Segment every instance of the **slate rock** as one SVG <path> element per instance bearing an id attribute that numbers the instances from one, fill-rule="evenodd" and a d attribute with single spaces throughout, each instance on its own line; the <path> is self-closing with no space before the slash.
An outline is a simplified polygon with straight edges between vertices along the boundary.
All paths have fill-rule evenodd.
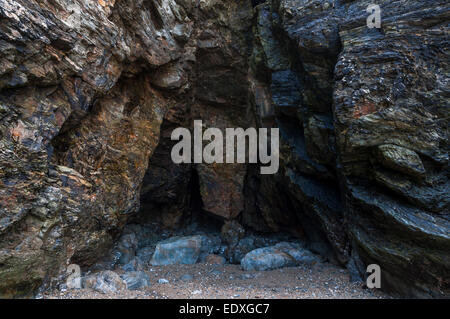
<path id="1" fill-rule="evenodd" d="M 174 237 L 167 240 L 161 242 L 157 244 L 155 252 L 150 263 L 154 266 L 158 266 L 176 264 L 195 264 L 197 261 L 201 252 L 202 244 L 203 240 L 202 236 L 189 236 L 185 237 Z"/>
<path id="2" fill-rule="evenodd" d="M 116 293 L 127 288 L 126 282 L 116 273 L 112 271 L 106 270 L 108 271 L 103 271 L 99 273 L 88 276 L 83 279 L 83 286 L 86 288 L 91 288 L 97 291 L 105 294 Z"/>
<path id="3" fill-rule="evenodd" d="M 314 264 L 322 261 L 322 259 L 301 246 L 301 245 L 294 243 L 290 243 L 282 242 L 284 243 L 279 243 L 274 246 L 261 248 L 256 249 L 245 255 L 241 262 L 242 269 L 246 271 L 254 270 L 258 271 L 269 270 L 286 267 L 290 267 L 302 264 Z"/>
<path id="4" fill-rule="evenodd" d="M 126 282 L 128 291 L 129 290 L 137 290 L 150 286 L 150 278 L 145 272 L 141 271 L 134 271 L 130 272 L 127 272 L 120 277 Z"/>

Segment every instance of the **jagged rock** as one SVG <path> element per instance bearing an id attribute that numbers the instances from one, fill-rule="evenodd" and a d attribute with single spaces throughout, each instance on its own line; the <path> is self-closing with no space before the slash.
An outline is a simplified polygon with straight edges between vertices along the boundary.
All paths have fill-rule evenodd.
<path id="1" fill-rule="evenodd" d="M 199 257 L 199 260 L 202 261 L 206 260 L 207 257 L 212 255 L 215 254 L 220 253 L 222 246 L 222 241 L 220 237 L 221 236 L 207 235 L 203 235 L 202 238 L 202 242 L 201 249 Z"/>
<path id="2" fill-rule="evenodd" d="M 186 24 L 176 24 L 174 28 L 173 28 L 171 32 L 175 39 L 182 42 L 187 42 L 189 39 L 192 33 L 192 28 L 191 24 L 184 23 Z"/>
<path id="3" fill-rule="evenodd" d="M 307 119 L 306 119 L 304 127 L 305 141 L 306 150 L 310 158 L 317 163 L 326 165 L 335 166 L 336 162 L 336 152 L 335 148 L 333 119 L 329 116 L 319 115 L 314 115 Z"/>
<path id="4" fill-rule="evenodd" d="M 293 257 L 297 263 L 302 264 L 300 263 L 307 264 L 313 264 L 318 263 L 324 260 L 319 256 L 314 254 L 300 245 L 301 244 L 293 243 L 283 242 L 277 244 L 273 247 L 286 253 Z"/>
<path id="5" fill-rule="evenodd" d="M 174 237 L 158 243 L 155 251 L 150 263 L 155 266 L 177 264 L 195 264 L 200 260 L 204 260 L 206 256 L 216 252 L 220 249 L 220 245 L 221 243 L 220 238 L 203 235 L 194 235 L 196 236 Z"/>
<path id="6" fill-rule="evenodd" d="M 262 50 L 264 54 L 264 58 L 266 59 L 268 68 L 273 71 L 279 71 L 288 70 L 290 65 L 289 57 L 284 51 L 285 47 L 280 42 L 272 28 L 273 20 L 269 2 L 267 4 L 257 7 L 257 15 L 256 35 L 261 44 Z M 288 94 L 292 94 L 290 91 Z M 296 95 L 296 92 L 292 93 Z"/>
<path id="7" fill-rule="evenodd" d="M 180 279 L 181 281 L 185 282 L 189 282 L 193 280 L 193 276 L 189 274 L 185 274 L 181 276 Z"/>
<path id="8" fill-rule="evenodd" d="M 234 221 L 227 222 L 222 226 L 221 233 L 222 240 L 232 247 L 238 244 L 240 240 L 244 237 L 245 233 L 245 230 L 237 221 L 233 220 Z"/>
<path id="9" fill-rule="evenodd" d="M 143 265 L 145 265 L 149 264 L 152 257 L 155 251 L 156 250 L 152 247 L 145 247 L 143 248 L 138 250 L 136 255 L 139 260 L 139 263 Z"/>
<path id="10" fill-rule="evenodd" d="M 141 271 L 134 271 L 130 272 L 126 272 L 125 274 L 121 275 L 121 277 L 126 283 L 128 291 L 129 290 L 137 290 L 145 288 L 149 286 L 150 286 L 150 279 L 148 275 L 145 272 Z"/>
<path id="11" fill-rule="evenodd" d="M 282 71 L 272 72 L 271 90 L 272 94 L 272 102 L 273 102 L 275 111 L 279 114 L 295 118 L 300 110 L 301 105 L 302 101 L 302 90 L 298 78 L 296 74 L 290 70 L 286 70 Z"/>
<path id="12" fill-rule="evenodd" d="M 97 291 L 105 294 L 116 293 L 127 288 L 127 283 L 116 273 L 112 271 L 103 271 L 99 273 L 89 276 L 83 279 L 85 289 L 86 288 L 91 288 Z"/>
<path id="13" fill-rule="evenodd" d="M 349 5 L 340 25 L 340 36 L 343 47 L 335 68 L 334 112 L 337 141 L 339 152 L 346 209 L 345 213 L 350 237 L 355 241 L 354 247 L 364 264 L 378 263 L 387 276 L 384 282 L 388 289 L 404 296 L 441 297 L 449 294 L 448 270 L 450 264 L 445 252 L 449 243 L 445 234 L 449 234 L 448 215 L 449 208 L 448 149 L 448 117 L 442 92 L 446 90 L 443 81 L 448 63 L 436 63 L 432 61 L 448 61 L 441 49 L 445 35 L 443 24 L 450 7 L 444 1 L 422 2 L 412 0 L 407 9 L 400 6 L 401 1 L 383 1 L 379 4 L 383 10 L 382 29 L 356 28 L 356 22 L 365 16 L 363 3 L 358 1 Z M 414 71 L 420 64 L 421 72 Z M 437 249 L 435 239 L 441 243 Z M 397 30 L 399 24 L 404 26 Z"/>
<path id="14" fill-rule="evenodd" d="M 226 259 L 222 256 L 217 255 L 213 254 L 209 255 L 205 258 L 205 263 L 213 265 L 223 265 L 226 263 Z"/>

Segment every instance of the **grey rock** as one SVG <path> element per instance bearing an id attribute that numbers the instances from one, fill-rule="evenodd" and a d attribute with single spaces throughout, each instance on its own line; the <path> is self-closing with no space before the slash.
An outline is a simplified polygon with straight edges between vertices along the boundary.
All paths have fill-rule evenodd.
<path id="1" fill-rule="evenodd" d="M 208 256 L 215 254 L 220 252 L 221 248 L 221 244 L 222 242 L 220 236 L 210 235 L 202 235 L 202 243 L 199 258 L 200 261 L 205 261 Z"/>
<path id="2" fill-rule="evenodd" d="M 139 260 L 139 263 L 143 265 L 149 264 L 152 257 L 155 251 L 155 248 L 151 247 L 143 247 L 137 251 L 136 256 Z"/>
<path id="3" fill-rule="evenodd" d="M 122 266 L 121 265 L 121 269 L 125 271 L 125 272 L 129 272 L 138 270 L 139 266 L 139 263 L 137 258 L 134 258 L 131 260 L 126 264 Z"/>
<path id="4" fill-rule="evenodd" d="M 171 32 L 175 39 L 182 42 L 186 42 L 188 41 L 190 37 L 192 32 L 192 28 L 191 25 L 186 23 L 187 24 L 178 24 L 173 28 Z"/>
<path id="5" fill-rule="evenodd" d="M 255 279 L 257 276 L 257 274 L 245 273 L 241 275 L 240 274 L 240 279 L 242 280 L 246 280 Z"/>
<path id="6" fill-rule="evenodd" d="M 185 282 L 189 282 L 193 280 L 194 279 L 192 275 L 188 274 L 185 274 L 181 276 L 180 279 L 181 281 Z"/>
<path id="7" fill-rule="evenodd" d="M 274 248 L 288 254 L 294 258 L 298 264 L 314 264 L 322 262 L 324 260 L 319 256 L 314 254 L 297 243 L 282 242 L 275 245 Z"/>
<path id="8" fill-rule="evenodd" d="M 413 151 L 406 148 L 395 145 L 391 145 L 382 145 L 378 146 L 378 154 L 380 162 L 387 167 L 404 173 L 413 176 L 423 176 L 426 172 L 424 167 L 422 161 L 417 153 Z"/>
<path id="9" fill-rule="evenodd" d="M 221 232 L 222 240 L 230 246 L 232 247 L 238 244 L 239 240 L 243 238 L 245 234 L 245 230 L 237 221 L 233 220 L 234 221 L 229 221 L 225 223 L 222 227 Z"/>
<path id="10" fill-rule="evenodd" d="M 229 247 L 227 254 L 230 263 L 235 264 L 239 264 L 246 254 L 255 249 L 260 247 L 257 246 L 253 237 L 246 237 L 239 241 L 239 243 L 234 247 Z"/>
<path id="11" fill-rule="evenodd" d="M 116 293 L 127 288 L 126 282 L 116 273 L 112 271 L 103 271 L 99 273 L 89 276 L 83 280 L 85 288 L 91 288 L 99 292 L 106 294 L 112 293 Z"/>
<path id="12" fill-rule="evenodd" d="M 213 254 L 210 255 L 209 255 L 205 258 L 205 262 L 208 264 L 217 265 L 223 265 L 226 263 L 226 259 L 222 256 L 217 255 Z"/>
<path id="13" fill-rule="evenodd" d="M 322 259 L 299 245 L 295 243 L 280 243 L 274 246 L 256 249 L 245 255 L 241 262 L 242 269 L 247 271 L 254 270 L 260 271 L 263 270 L 270 270 L 279 268 L 295 266 L 301 264 L 314 264 L 322 261 Z"/>
<path id="14" fill-rule="evenodd" d="M 290 70 L 286 70 L 284 71 L 279 71 L 272 73 L 271 89 L 273 93 L 272 98 L 272 102 L 274 106 L 275 110 L 277 114 L 296 117 L 300 110 L 301 105 L 302 101 L 302 94 L 301 85 L 299 80 L 296 74 Z"/>
<path id="15" fill-rule="evenodd" d="M 201 236 L 192 236 L 188 237 L 175 237 L 161 242 L 157 244 L 155 252 L 150 263 L 155 266 L 167 265 L 176 264 L 195 264 L 197 261 L 201 252 L 203 237 Z"/>
<path id="16" fill-rule="evenodd" d="M 126 282 L 128 291 L 129 290 L 138 290 L 150 286 L 150 278 L 145 272 L 141 271 L 131 271 L 133 272 L 128 272 L 122 275 L 121 278 Z"/>

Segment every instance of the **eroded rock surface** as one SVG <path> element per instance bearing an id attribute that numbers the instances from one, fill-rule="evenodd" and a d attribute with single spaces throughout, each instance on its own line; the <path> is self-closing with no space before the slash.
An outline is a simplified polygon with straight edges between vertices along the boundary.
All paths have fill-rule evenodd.
<path id="1" fill-rule="evenodd" d="M 156 220 L 168 228 L 182 225 L 184 217 L 196 209 L 215 216 L 222 221 L 237 221 L 244 227 L 266 232 L 288 231 L 306 243 L 308 249 L 352 270 L 355 277 L 364 276 L 366 264 L 379 263 L 384 273 L 383 287 L 404 296 L 443 297 L 450 295 L 450 243 L 448 129 L 449 125 L 448 58 L 448 17 L 450 6 L 447 1 L 377 1 L 382 9 L 382 29 L 368 29 L 366 23 L 368 1 L 286 0 L 258 1 L 112 0 L 0 0 L 0 297 L 31 295 L 39 286 L 63 279 L 68 263 L 91 266 L 114 247 L 121 265 L 134 269 L 137 264 L 147 265 L 153 252 L 137 246 L 122 230 L 128 220 Z M 170 158 L 172 129 L 181 126 L 192 128 L 194 119 L 201 119 L 206 127 L 280 127 L 280 171 L 272 176 L 261 176 L 257 165 L 197 164 L 175 165 Z M 225 241 L 231 246 L 227 258 L 240 261 L 250 250 L 261 247 L 238 231 Z"/>

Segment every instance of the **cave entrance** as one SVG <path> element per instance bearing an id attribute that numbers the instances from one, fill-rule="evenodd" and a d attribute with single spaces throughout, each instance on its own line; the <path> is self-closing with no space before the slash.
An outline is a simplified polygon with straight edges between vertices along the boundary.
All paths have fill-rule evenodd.
<path id="1" fill-rule="evenodd" d="M 264 248 L 269 257 L 261 258 L 269 264 L 257 267 L 272 267 L 271 254 L 282 260 L 281 268 L 295 265 L 301 262 L 312 263 L 321 262 L 325 258 L 310 251 L 302 224 L 309 224 L 298 218 L 299 205 L 290 200 L 288 190 L 283 187 L 282 173 L 273 176 L 261 175 L 257 165 L 248 166 L 246 179 L 244 185 L 245 208 L 233 221 L 225 220 L 205 210 L 201 194 L 201 182 L 195 164 L 174 164 L 171 158 L 171 152 L 176 141 L 170 140 L 171 132 L 179 126 L 164 120 L 161 129 L 161 140 L 150 160 L 148 168 L 142 183 L 140 198 L 140 210 L 129 220 L 108 256 L 92 268 L 116 270 L 127 272 L 146 271 L 162 265 L 175 265 L 190 264 L 202 266 L 210 263 L 217 264 L 221 267 L 244 267 L 242 262 L 247 255 Z M 281 227 L 267 224 L 267 218 L 261 210 L 262 206 L 267 210 L 273 210 L 268 220 L 276 219 L 272 222 L 287 226 Z M 269 193 L 275 194 L 269 198 L 259 195 Z"/>

